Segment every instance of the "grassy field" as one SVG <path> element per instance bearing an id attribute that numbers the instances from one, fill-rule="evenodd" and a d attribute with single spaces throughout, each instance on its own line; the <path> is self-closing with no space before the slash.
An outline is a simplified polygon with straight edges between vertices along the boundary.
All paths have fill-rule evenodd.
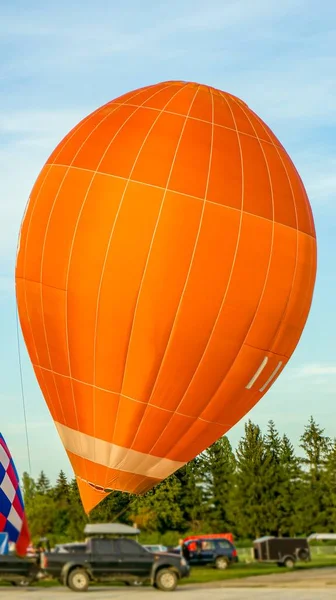
<path id="1" fill-rule="evenodd" d="M 190 577 L 181 581 L 182 585 L 193 583 L 208 583 L 218 581 L 271 574 L 282 574 L 290 572 L 285 568 L 281 568 L 273 564 L 243 563 L 235 565 L 224 571 L 219 571 L 211 567 L 192 567 Z M 336 567 L 336 556 L 323 556 L 315 557 L 310 563 L 300 563 L 294 570 L 305 570 L 315 568 Z M 36 584 L 37 587 L 49 587 L 59 585 L 58 581 L 43 581 Z M 0 586 L 8 585 L 0 581 Z"/>
<path id="2" fill-rule="evenodd" d="M 219 571 L 213 568 L 196 567 L 191 569 L 190 577 L 186 580 L 181 581 L 182 584 L 191 583 L 206 583 L 214 581 L 221 581 L 229 579 L 234 579 L 271 574 L 283 574 L 290 571 L 288 569 L 279 567 L 273 564 L 260 564 L 251 562 L 250 564 L 242 563 L 231 567 L 225 571 Z M 326 556 L 320 558 L 316 557 L 309 563 L 300 563 L 294 570 L 303 570 L 315 568 L 336 567 L 336 556 L 332 557 L 324 557 Z"/>

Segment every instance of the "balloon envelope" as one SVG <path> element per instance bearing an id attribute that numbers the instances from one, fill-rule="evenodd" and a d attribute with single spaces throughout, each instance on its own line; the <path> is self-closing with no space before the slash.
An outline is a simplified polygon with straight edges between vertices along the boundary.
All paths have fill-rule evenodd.
<path id="1" fill-rule="evenodd" d="M 231 95 L 200 84 L 171 81 L 136 90 L 106 104 L 81 121 L 59 144 L 43 168 L 33 188 L 21 229 L 16 271 L 17 301 L 23 334 L 38 381 L 75 472 L 87 512 L 112 489 L 141 494 L 176 470 L 224 434 L 260 400 L 282 371 L 298 343 L 310 309 L 316 273 L 316 242 L 313 218 L 304 186 L 291 160 L 275 135 L 245 103 Z"/>

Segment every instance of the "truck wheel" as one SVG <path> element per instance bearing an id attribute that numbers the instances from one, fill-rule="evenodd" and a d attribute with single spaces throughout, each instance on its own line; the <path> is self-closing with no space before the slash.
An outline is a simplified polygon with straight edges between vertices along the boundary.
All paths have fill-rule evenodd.
<path id="1" fill-rule="evenodd" d="M 155 586 L 162 591 L 173 591 L 176 589 L 178 580 L 176 573 L 172 570 L 163 568 L 157 574 L 155 578 Z"/>
<path id="2" fill-rule="evenodd" d="M 68 576 L 67 581 L 67 585 L 71 590 L 79 592 L 87 591 L 89 584 L 89 577 L 86 571 L 80 568 L 76 568 L 71 571 Z"/>
<path id="3" fill-rule="evenodd" d="M 285 567 L 290 569 L 294 568 L 295 564 L 295 562 L 294 558 L 291 557 L 287 557 L 284 561 L 284 563 L 283 563 Z"/>
<path id="4" fill-rule="evenodd" d="M 215 562 L 215 567 L 220 570 L 224 570 L 228 568 L 228 562 L 226 558 L 222 557 L 217 557 L 216 561 Z"/>
<path id="5" fill-rule="evenodd" d="M 309 560 L 309 553 L 307 549 L 303 548 L 301 548 L 298 552 L 298 559 L 305 562 Z"/>

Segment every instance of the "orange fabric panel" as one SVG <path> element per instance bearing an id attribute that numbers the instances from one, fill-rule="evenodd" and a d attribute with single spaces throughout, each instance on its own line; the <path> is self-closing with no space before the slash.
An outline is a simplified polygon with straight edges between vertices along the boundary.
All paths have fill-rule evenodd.
<path id="1" fill-rule="evenodd" d="M 274 207 L 270 177 L 262 147 L 259 141 L 255 137 L 240 135 L 240 142 L 243 160 L 244 186 L 244 198 L 243 205 L 244 211 L 264 218 L 268 220 L 273 220 Z M 250 160 L 252 155 L 255 160 Z"/>
<path id="2" fill-rule="evenodd" d="M 134 166 L 132 178 L 137 181 L 165 188 L 170 174 L 171 166 L 179 139 L 182 133 L 185 117 L 163 112 L 162 114 L 156 113 L 156 120 L 145 142 L 141 152 Z"/>
<path id="3" fill-rule="evenodd" d="M 73 166 L 91 170 L 97 170 L 104 158 L 111 144 L 115 138 L 128 122 L 135 114 L 137 109 L 131 106 L 125 105 L 115 105 L 108 115 L 104 118 L 92 129 L 90 133 L 79 148 L 71 163 Z"/>
<path id="4" fill-rule="evenodd" d="M 28 208 L 23 225 L 27 224 L 26 234 L 21 240 L 18 256 L 18 263 L 23 260 L 23 279 L 39 282 L 41 281 L 42 258 L 49 220 L 56 197 L 61 187 L 67 172 L 67 167 L 63 167 L 51 168 L 47 166 L 43 169 L 48 170 L 45 178 L 38 179 L 32 191 Z M 21 230 L 25 231 L 24 226 Z"/>
<path id="5" fill-rule="evenodd" d="M 243 138 L 246 136 L 254 138 L 257 138 L 255 130 L 251 121 L 250 115 L 246 105 L 242 104 L 238 102 L 234 99 L 228 95 L 227 100 L 235 122 L 235 126 L 239 132 L 246 135 L 240 136 Z"/>
<path id="6" fill-rule="evenodd" d="M 68 340 L 71 361 L 72 377 L 91 384 L 94 365 L 96 318 L 99 285 L 111 232 L 111 224 L 115 221 L 126 187 L 127 181 L 98 173 L 92 179 L 88 188 L 82 207 L 82 211 L 74 233 L 72 255 L 69 254 L 67 298 Z M 81 302 L 80 298 L 85 298 L 85 303 Z M 96 232 L 99 228 L 99 235 L 97 239 Z"/>
<path id="7" fill-rule="evenodd" d="M 108 492 L 106 488 L 142 493 L 222 436 L 260 400 L 281 373 L 295 349 L 308 318 L 316 277 L 316 245 L 314 221 L 305 189 L 293 163 L 275 135 L 245 103 L 230 94 L 194 83 L 170 81 L 126 93 L 87 116 L 60 142 L 37 178 L 23 219 L 16 268 L 17 303 L 24 339 L 42 392 L 66 448 L 78 481 L 85 509 L 89 512 Z"/>
<path id="8" fill-rule="evenodd" d="M 157 120 L 159 113 L 142 107 L 136 108 L 131 107 L 132 114 L 129 118 L 122 121 L 115 126 L 112 135 L 99 164 L 99 171 L 128 179 L 131 175 L 136 163 L 138 157 L 146 140 L 150 130 L 154 125 Z M 90 152 L 90 146 L 86 151 Z M 125 109 L 130 107 L 124 106 Z"/>
<path id="9" fill-rule="evenodd" d="M 210 169 L 210 178 L 208 188 L 207 199 L 212 202 L 237 209 L 241 209 L 244 197 L 242 177 L 243 167 L 239 139 L 236 131 L 220 127 L 215 127 L 213 134 L 212 155 Z M 230 172 L 230 177 L 227 176 Z"/>
<path id="10" fill-rule="evenodd" d="M 16 279 L 26 277 L 27 257 L 27 238 L 30 232 L 31 222 L 41 189 L 42 188 L 51 168 L 51 165 L 45 165 L 39 174 L 29 198 L 22 223 L 19 238 L 18 251 L 16 265 Z M 38 280 L 39 276 L 39 272 L 35 270 L 34 273 L 36 275 L 35 279 Z M 60 182 L 56 181 L 56 190 Z"/>
<path id="11" fill-rule="evenodd" d="M 173 163 L 172 171 L 169 183 L 169 189 L 182 193 L 201 198 L 205 196 L 211 157 L 211 145 L 212 129 L 211 124 L 196 120 L 190 119 L 186 121 Z M 189 141 L 193 140 L 192 145 Z"/>
<path id="12" fill-rule="evenodd" d="M 207 405 L 235 359 L 242 345 L 256 313 L 266 280 L 272 242 L 272 226 L 269 221 L 244 213 L 240 233 L 237 242 L 237 251 L 232 263 L 232 273 L 222 299 L 222 303 L 214 324 L 213 329 L 193 377 L 184 395 L 180 401 L 180 412 L 195 415 L 199 414 L 199 408 Z"/>
<path id="13" fill-rule="evenodd" d="M 166 107 L 167 112 L 173 112 L 185 116 L 189 113 L 192 104 L 196 99 L 197 94 L 198 96 L 198 87 L 187 85 L 179 85 L 179 89 L 172 88 L 171 98 Z M 204 93 L 203 95 L 203 103 L 204 101 Z"/>
<path id="14" fill-rule="evenodd" d="M 294 351 L 303 331 L 310 309 L 316 274 L 316 243 L 315 239 L 299 231 L 298 234 L 297 261 L 295 275 L 288 301 L 285 317 L 282 322 L 271 348 L 273 352 L 285 355 L 289 358 Z"/>
<path id="15" fill-rule="evenodd" d="M 134 314 L 134 319 L 131 323 L 132 328 L 124 376 L 124 381 L 122 391 L 125 395 L 144 401 L 148 401 L 166 347 L 187 274 L 195 243 L 201 216 L 202 207 L 201 202 L 189 197 L 172 192 L 167 192 L 158 224 L 153 241 L 147 265 Z"/>
<path id="16" fill-rule="evenodd" d="M 107 254 L 105 268 L 102 274 L 100 294 L 97 298 L 97 323 L 96 336 L 93 342 L 95 346 L 95 384 L 103 388 L 120 392 L 125 370 L 125 363 L 130 341 L 132 322 L 136 306 L 138 294 L 141 284 L 156 222 L 158 217 L 163 196 L 162 190 L 154 188 L 149 188 L 146 195 L 146 211 L 143 211 L 142 205 L 139 201 L 143 192 L 143 186 L 135 183 L 130 183 L 126 191 L 114 228 Z M 111 332 L 113 332 L 113 343 L 111 343 Z"/>
<path id="17" fill-rule="evenodd" d="M 82 120 L 80 124 L 73 129 L 61 142 L 56 148 L 50 156 L 47 162 L 49 164 L 70 165 L 86 141 L 98 127 L 100 123 L 105 121 L 108 115 L 116 110 L 116 106 L 111 105 L 97 110 L 86 118 Z"/>
<path id="18" fill-rule="evenodd" d="M 294 280 L 296 265 L 297 233 L 294 229 L 275 223 L 272 247 L 271 249 L 269 269 L 262 297 L 249 331 L 246 338 L 246 344 L 254 347 L 269 348 L 272 341 L 277 332 L 281 322 L 284 317 Z"/>
<path id="19" fill-rule="evenodd" d="M 262 142 L 262 146 L 269 169 L 271 175 L 272 191 L 274 206 L 274 221 L 286 225 L 292 230 L 296 230 L 298 221 L 294 194 L 285 162 L 278 147 L 271 144 Z"/>
<path id="20" fill-rule="evenodd" d="M 226 291 L 228 286 L 237 245 L 240 221 L 240 216 L 238 212 L 212 204 L 207 204 L 204 211 L 204 215 L 192 265 L 184 294 L 180 299 L 180 304 L 176 314 L 168 345 L 160 367 L 160 375 L 151 396 L 151 403 L 166 409 L 174 409 L 180 402 L 199 364 L 210 337 Z M 181 370 L 181 347 L 185 357 L 183 368 Z M 189 414 L 189 409 L 182 405 L 180 409 L 182 413 Z M 197 402 L 194 396 L 192 411 L 197 409 Z M 195 329 L 195 323 L 202 322 L 202 327 Z"/>

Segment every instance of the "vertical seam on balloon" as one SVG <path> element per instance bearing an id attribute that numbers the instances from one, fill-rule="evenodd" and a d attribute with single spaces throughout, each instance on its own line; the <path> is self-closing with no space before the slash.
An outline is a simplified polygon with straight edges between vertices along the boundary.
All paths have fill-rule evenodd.
<path id="1" fill-rule="evenodd" d="M 79 429 L 79 422 L 76 404 L 74 395 L 73 382 L 71 375 L 71 370 L 70 351 L 68 333 L 68 312 L 67 308 L 68 302 L 68 295 L 67 291 L 68 278 L 70 270 L 70 266 L 71 254 L 69 256 L 66 285 L 65 304 L 65 327 L 66 331 L 67 353 L 69 366 L 70 382 L 74 409 L 76 417 L 78 431 Z M 97 128 L 115 112 L 120 106 L 127 105 L 127 101 L 115 108 L 112 101 L 111 105 L 113 108 L 97 125 L 89 134 L 75 155 L 63 179 L 62 184 L 71 167 L 71 165 L 81 149 Z M 102 158 L 101 157 L 95 172 L 93 171 L 90 184 L 90 187 L 101 162 Z M 70 249 L 72 250 L 78 224 L 77 220 Z M 139 95 L 145 88 L 143 88 L 132 95 L 131 99 Z M 107 147 L 104 154 L 105 155 L 113 140 L 111 140 Z M 129 118 L 138 110 L 138 106 L 131 114 Z M 149 90 L 154 86 L 149 86 Z M 87 470 L 85 462 L 85 471 Z M 87 195 L 84 200 L 84 204 L 86 199 Z M 147 97 L 144 102 L 148 100 Z M 93 415 L 93 422 L 95 417 Z M 93 389 L 93 395 L 95 392 Z M 119 132 L 121 128 L 117 131 Z"/>
<path id="2" fill-rule="evenodd" d="M 40 295 L 42 312 L 41 312 L 45 339 L 50 365 L 52 368 L 50 353 L 45 324 L 43 312 L 43 289 L 42 280 L 43 268 L 44 254 L 49 227 L 51 220 L 53 211 L 57 201 L 60 191 L 71 168 L 71 165 L 87 141 L 93 133 L 100 125 L 103 122 L 113 113 L 118 109 L 113 107 L 99 122 L 89 133 L 76 152 L 65 173 L 55 196 L 49 215 L 44 237 L 42 249 L 40 273 Z M 78 414 L 74 398 L 73 383 L 70 376 L 70 381 L 73 405 L 78 428 L 79 427 Z M 60 404 L 60 398 L 55 376 L 53 370 L 52 372 L 57 396 Z M 67 339 L 67 343 L 68 361 L 69 359 L 69 352 L 68 337 Z M 67 319 L 65 322 L 66 332 L 67 337 Z M 65 294 L 65 302 L 67 302 L 67 294 Z M 69 372 L 70 370 L 70 363 L 69 365 Z"/>
<path id="3" fill-rule="evenodd" d="M 161 363 L 154 382 L 152 388 L 144 416 L 145 417 L 147 411 L 147 407 L 151 406 L 151 399 L 155 391 L 162 369 L 168 351 L 173 337 L 176 323 L 178 318 L 192 270 L 202 227 L 208 192 L 209 187 L 212 163 L 214 132 L 214 101 L 211 89 L 209 89 L 211 101 L 212 120 L 211 125 L 211 130 L 210 147 L 208 167 L 205 190 L 199 224 L 189 265 L 185 281 L 170 332 L 164 353 L 162 357 Z M 157 439 L 148 453 L 149 454 L 154 451 L 155 447 L 160 440 L 167 429 L 174 415 L 178 411 L 179 405 L 172 412 L 170 418 Z M 139 433 L 140 428 L 139 428 L 133 440 L 131 448 L 133 448 L 133 446 Z"/>
<path id="4" fill-rule="evenodd" d="M 289 304 L 292 296 L 293 286 L 296 276 L 298 264 L 298 252 L 299 242 L 298 219 L 298 215 L 295 196 L 291 180 L 284 160 L 281 154 L 280 150 L 273 142 L 272 138 L 268 133 L 261 119 L 256 115 L 255 116 L 263 128 L 265 132 L 269 137 L 281 161 L 287 177 L 291 192 L 293 203 L 295 215 L 296 227 L 296 254 L 295 265 L 293 273 L 291 291 L 289 295 L 281 318 L 277 329 L 274 335 L 270 345 L 270 350 L 273 351 L 274 346 L 279 336 L 280 328 L 283 323 L 288 311 Z"/>
<path id="5" fill-rule="evenodd" d="M 163 365 L 166 356 L 172 339 L 177 319 L 182 305 L 186 290 L 190 277 L 196 253 L 201 231 L 207 199 L 211 171 L 213 150 L 214 130 L 214 106 L 213 95 L 210 88 L 209 90 L 211 98 L 212 119 L 211 126 L 211 131 L 210 148 L 208 168 L 204 198 L 202 204 L 202 208 L 199 225 L 197 232 L 188 270 L 177 308 L 168 340 L 155 381 L 154 382 L 148 403 L 150 404 L 151 399 L 154 393 Z"/>
<path id="6" fill-rule="evenodd" d="M 139 288 L 138 294 L 135 306 L 133 318 L 130 332 L 128 348 L 124 367 L 124 371 L 121 389 L 122 393 L 127 366 L 128 355 L 131 344 L 137 310 L 143 285 L 147 271 L 153 245 L 160 220 L 170 181 L 180 145 L 181 143 L 190 112 L 200 87 L 198 86 L 192 99 L 187 113 L 184 118 L 184 121 L 176 147 L 169 173 L 167 179 L 160 206 L 149 249 L 143 273 Z M 134 437 L 135 439 L 139 431 L 143 419 L 147 410 L 147 405 L 146 407 Z M 115 428 L 117 423 L 117 417 L 116 415 Z M 185 87 L 189 86 L 187 83 Z"/>
<path id="7" fill-rule="evenodd" d="M 255 315 L 251 322 L 241 347 L 236 357 L 232 362 L 230 367 L 226 372 L 223 379 L 217 387 L 210 400 L 207 406 L 200 411 L 199 415 L 195 418 L 202 418 L 203 413 L 207 409 L 222 385 L 229 372 L 231 371 L 234 365 L 238 359 L 248 335 L 255 320 L 258 308 L 260 306 L 266 287 L 268 279 L 272 257 L 273 244 L 274 234 L 274 207 L 273 188 L 270 173 L 268 162 L 263 149 L 262 144 L 259 138 L 257 138 L 261 148 L 264 158 L 269 177 L 270 189 L 271 194 L 273 215 L 272 226 L 271 252 L 266 272 L 264 284 L 259 300 Z M 238 105 L 250 122 L 250 123 L 253 128 L 256 132 L 248 116 L 240 105 Z M 232 113 L 233 119 L 234 116 L 229 102 L 227 98 L 223 95 L 225 98 Z M 220 315 L 224 302 L 223 300 L 218 316 Z M 181 438 L 182 440 L 185 436 L 185 433 Z M 237 134 L 239 138 L 238 129 Z M 236 123 L 235 118 L 234 121 Z M 239 142 L 240 144 L 240 137 Z"/>
<path id="8" fill-rule="evenodd" d="M 196 374 L 206 352 L 222 311 L 232 280 L 233 273 L 237 258 L 242 228 L 244 190 L 243 186 L 242 193 L 242 197 L 241 218 L 238 238 L 232 267 L 226 291 L 215 322 L 206 347 L 201 358 L 193 376 L 176 410 L 177 410 L 182 403 L 185 396 Z M 241 153 L 242 177 L 242 185 L 244 185 L 243 164 L 243 157 L 240 136 L 234 115 L 229 100 L 226 96 L 221 94 L 227 103 L 232 115 L 236 128 L 240 151 Z M 240 350 L 224 377 L 213 394 L 207 406 L 203 407 L 195 419 L 195 421 L 198 419 L 202 420 L 202 415 L 220 388 L 225 378 L 235 363 L 241 351 Z M 274 231 L 274 207 L 273 190 L 268 163 L 262 147 L 261 148 L 263 153 L 269 177 L 271 195 L 273 212 L 272 231 L 271 254 L 272 254 Z M 259 306 L 265 290 L 271 263 L 271 256 L 270 256 L 263 289 L 259 301 L 258 306 Z M 254 318 L 245 337 L 245 341 L 254 321 Z M 181 438 L 180 441 L 186 436 L 186 432 Z M 257 138 L 261 147 L 261 143 L 257 136 Z M 244 341 L 242 345 L 243 348 Z M 170 451 L 172 447 L 168 450 Z"/>
<path id="9" fill-rule="evenodd" d="M 30 216 L 27 228 L 26 238 L 24 248 L 23 271 L 23 281 L 25 304 L 31 336 L 35 350 L 36 356 L 40 364 L 40 362 L 30 318 L 28 309 L 27 294 L 25 275 L 26 271 L 27 253 L 28 239 L 30 232 L 31 225 L 34 212 L 37 205 L 38 199 L 51 169 L 52 165 L 64 148 L 73 137 L 76 131 L 77 131 L 91 118 L 92 114 L 82 121 L 80 125 L 76 130 L 75 127 L 64 144 L 55 155 L 53 163 L 51 163 L 45 175 L 35 199 Z M 40 369 L 42 378 L 51 407 L 55 410 L 53 401 L 52 401 L 50 392 L 48 388 L 44 374 L 42 369 Z M 28 209 L 31 194 L 30 193 L 25 209 L 21 224 L 19 241 L 21 242 L 21 233 L 24 219 Z M 62 405 L 58 397 L 58 402 L 63 418 L 65 418 Z M 16 261 L 17 263 L 18 255 Z"/>
<path id="10" fill-rule="evenodd" d="M 273 219 L 272 222 L 272 228 L 271 249 L 263 287 L 255 313 L 255 314 L 246 333 L 245 337 L 243 341 L 240 349 L 236 357 L 233 361 L 230 367 L 214 393 L 210 401 L 210 403 L 218 392 L 222 385 L 224 380 L 237 362 L 239 358 L 247 338 L 250 332 L 255 321 L 258 310 L 260 306 L 264 296 L 268 281 L 272 259 L 274 246 L 274 231 L 275 227 L 274 214 L 274 201 L 273 188 L 271 174 L 269 166 L 265 152 L 263 148 L 261 140 L 258 138 L 257 133 L 254 126 L 244 108 L 234 101 L 247 118 L 255 132 L 264 158 L 269 178 L 272 206 Z M 237 406 L 242 402 L 238 400 Z M 203 414 L 204 410 L 203 410 L 199 416 Z"/>
<path id="11" fill-rule="evenodd" d="M 99 304 L 102 285 L 104 277 L 107 260 L 115 228 L 120 212 L 130 181 L 132 173 L 136 165 L 142 149 L 152 129 L 164 110 L 164 107 L 161 112 L 157 116 L 147 133 L 136 156 L 132 167 L 130 171 L 130 174 L 123 191 L 115 217 L 113 223 L 106 248 L 105 255 L 99 282 L 97 293 L 97 297 L 95 321 L 94 340 L 93 339 L 94 347 L 93 370 L 93 381 L 95 384 L 96 372 L 96 359 L 97 337 L 97 333 L 99 313 Z M 162 89 L 168 89 L 174 86 L 168 85 L 161 87 L 157 90 L 150 97 L 145 99 L 142 104 L 138 106 L 134 112 L 125 120 L 112 140 L 106 150 L 106 153 L 116 136 L 129 120 L 141 107 L 145 102 L 154 97 L 162 91 Z M 94 408 L 95 394 L 95 386 L 93 389 L 93 406 Z M 172 97 L 179 93 L 184 88 L 179 88 L 177 92 Z M 97 168 L 98 168 L 104 158 L 102 156 Z M 165 106 L 170 102 L 172 98 L 169 99 Z"/>
<path id="12" fill-rule="evenodd" d="M 70 246 L 69 256 L 67 268 L 65 290 L 66 288 L 65 301 L 65 324 L 66 334 L 67 352 L 71 385 L 74 406 L 76 414 L 77 426 L 78 428 L 79 426 L 77 411 L 75 403 L 73 387 L 73 382 L 71 376 L 71 365 L 70 350 L 68 332 L 68 286 L 73 249 L 79 222 L 89 194 L 92 185 L 99 168 L 114 140 L 125 125 L 139 109 L 141 105 L 131 112 L 131 113 L 122 124 L 107 145 L 97 165 L 96 169 L 92 173 L 91 178 L 78 215 L 75 225 L 71 243 Z M 113 113 L 117 111 L 117 107 L 115 109 L 108 113 L 90 133 L 89 137 L 85 140 L 85 144 L 96 128 L 99 126 Z M 95 392 L 93 388 L 92 410 L 93 412 L 93 428 L 95 434 L 95 406 L 94 402 L 95 398 Z M 138 91 L 132 96 L 135 97 L 142 92 Z M 166 89 L 160 87 L 159 91 L 155 92 L 158 93 L 163 89 Z M 147 98 L 142 102 L 144 103 L 150 98 Z M 118 105 L 119 108 L 127 103 L 123 105 Z"/>
<path id="13" fill-rule="evenodd" d="M 242 147 L 236 122 L 232 109 L 226 97 L 226 95 L 222 94 L 222 98 L 226 102 L 231 113 L 236 130 L 241 166 L 241 202 L 239 226 L 238 226 L 236 246 L 234 253 L 233 260 L 229 276 L 225 292 L 220 306 L 207 342 L 198 363 L 187 387 L 176 409 L 177 410 L 182 403 L 188 392 L 202 363 L 212 339 L 228 294 L 238 253 L 239 245 L 241 234 L 244 209 L 244 197 L 245 193 L 244 178 L 244 165 Z"/>
<path id="14" fill-rule="evenodd" d="M 123 395 L 122 390 L 123 383 L 126 370 L 127 357 L 132 333 L 132 328 L 131 326 L 128 348 L 126 353 L 126 357 L 124 367 L 123 377 L 115 418 L 112 437 L 112 442 L 113 442 L 119 411 L 120 403 L 120 399 Z M 182 90 L 186 88 L 188 84 L 186 84 L 177 91 L 168 101 L 160 112 L 157 118 L 153 123 L 151 130 L 158 119 L 163 113 L 166 106 L 170 103 L 172 99 L 176 97 Z M 137 156 L 135 160 L 132 168 L 130 172 L 129 178 L 126 185 L 127 186 L 131 179 L 131 175 L 135 167 L 140 154 L 146 140 L 148 138 L 149 132 L 148 132 L 145 138 Z M 139 296 L 141 289 L 143 278 L 142 279 L 139 288 L 137 300 L 135 306 L 133 318 L 133 323 L 134 321 L 135 315 Z M 159 210 L 159 214 L 157 220 L 157 224 L 161 213 L 163 202 L 165 196 L 165 192 L 163 190 L 163 199 L 161 202 L 161 206 Z M 105 480 L 104 487 L 107 483 L 107 479 L 108 471 L 107 469 L 105 476 Z M 152 244 L 154 237 L 156 229 L 155 228 L 152 238 Z M 127 189 L 125 188 L 122 199 L 122 201 Z M 143 277 L 146 270 L 147 261 L 144 270 Z"/>

